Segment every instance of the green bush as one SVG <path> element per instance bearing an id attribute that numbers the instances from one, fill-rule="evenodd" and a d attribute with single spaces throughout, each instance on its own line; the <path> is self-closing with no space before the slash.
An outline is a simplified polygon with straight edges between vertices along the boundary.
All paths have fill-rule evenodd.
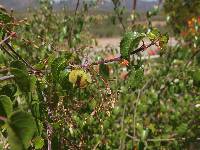
<path id="1" fill-rule="evenodd" d="M 167 45 L 168 35 L 151 26 L 135 25 L 131 24 L 124 25 L 124 9 L 118 0 L 112 0 L 115 6 L 114 11 L 124 33 L 120 43 L 120 56 L 116 55 L 115 48 L 108 51 L 93 53 L 98 59 L 89 59 L 85 56 L 90 48 L 94 46 L 93 39 L 88 31 L 94 21 L 88 13 L 89 9 L 95 5 L 84 3 L 82 8 L 78 4 L 75 11 L 60 15 L 54 13 L 52 5 L 49 1 L 45 0 L 41 2 L 41 7 L 29 20 L 17 20 L 8 12 L 0 9 L 0 34 L 2 39 L 0 43 L 1 54 L 0 73 L 0 142 L 3 148 L 16 150 L 31 149 L 125 149 L 182 149 L 199 148 L 198 142 L 200 133 L 199 125 L 200 97 L 200 84 L 199 55 L 197 44 L 195 50 L 190 46 L 180 43 L 173 47 Z M 154 45 L 160 49 L 158 53 L 159 57 L 155 59 L 144 59 L 139 53 Z M 151 16 L 148 20 L 150 24 Z M 143 41 L 148 39 L 148 43 Z"/>
<path id="2" fill-rule="evenodd" d="M 187 21 L 193 17 L 195 17 L 200 16 L 200 9 L 199 11 L 200 4 L 199 0 L 195 0 L 191 1 L 187 0 L 165 0 L 164 3 L 164 10 L 167 15 L 167 19 L 170 26 L 173 30 L 175 34 L 180 34 L 183 30 L 183 29 L 187 27 Z"/>

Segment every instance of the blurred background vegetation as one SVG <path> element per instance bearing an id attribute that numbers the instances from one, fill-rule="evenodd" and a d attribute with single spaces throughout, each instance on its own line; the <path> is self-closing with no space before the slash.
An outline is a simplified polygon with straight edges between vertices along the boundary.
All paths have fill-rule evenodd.
<path id="1" fill-rule="evenodd" d="M 2 49 L 0 56 L 1 77 L 9 75 L 18 69 L 18 73 L 23 72 L 14 80 L 2 81 L 0 88 L 1 99 L 9 99 L 15 111 L 23 108 L 24 112 L 28 112 L 37 121 L 37 130 L 28 138 L 32 140 L 25 143 L 32 149 L 47 149 L 52 141 L 52 149 L 83 149 L 156 150 L 199 150 L 200 120 L 200 41 L 200 4 L 199 0 L 136 0 L 111 0 L 81 1 L 77 8 L 77 0 L 59 1 L 39 0 L 3 0 L 0 4 L 7 8 L 8 15 L 1 12 L 10 21 L 16 21 L 1 29 L 0 35 L 4 38 L 5 34 L 13 31 L 17 33 L 17 38 L 13 38 L 10 43 L 14 50 L 32 65 L 26 68 L 23 64 L 6 55 Z M 139 33 L 153 39 L 164 35 L 157 45 L 151 49 L 151 53 L 138 53 L 126 61 L 130 64 L 112 63 L 105 65 L 98 65 L 84 70 L 91 75 L 94 81 L 82 90 L 68 81 L 71 69 L 77 69 L 75 65 L 84 66 L 87 61 L 92 62 L 103 59 L 112 59 L 119 55 L 119 51 L 124 48 L 120 41 L 124 39 L 125 47 L 133 39 L 126 35 L 135 35 L 131 33 Z M 11 148 L 5 126 L 1 126 L 0 142 L 5 150 Z M 98 39 L 104 39 L 109 42 L 109 38 L 117 39 L 116 45 L 112 46 L 98 47 Z M 175 42 L 164 45 L 168 39 L 167 33 Z M 34 74 L 36 70 L 32 70 L 33 68 L 44 71 L 42 75 Z M 50 136 L 46 133 L 50 127 L 53 131 Z M 136 42 L 134 49 L 141 45 Z M 147 39 L 140 43 L 151 42 Z M 85 74 L 82 69 L 79 74 Z M 12 15 L 18 19 L 13 20 Z M 3 46 L 8 47 L 3 41 Z M 94 111 L 97 115 L 91 115 Z M 14 141 L 11 145 L 17 145 Z M 125 34 L 128 30 L 130 34 Z M 96 113 L 96 109 L 101 110 Z"/>

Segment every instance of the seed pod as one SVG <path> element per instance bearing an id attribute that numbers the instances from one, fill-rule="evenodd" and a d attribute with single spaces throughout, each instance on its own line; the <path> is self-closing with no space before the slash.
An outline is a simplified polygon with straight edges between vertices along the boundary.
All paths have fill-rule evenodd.
<path id="1" fill-rule="evenodd" d="M 69 75 L 69 81 L 74 85 L 72 86 L 77 86 L 81 88 L 83 88 L 87 87 L 88 84 L 91 83 L 91 76 L 90 74 L 85 72 L 84 70 L 76 69 L 77 70 L 72 70 Z"/>

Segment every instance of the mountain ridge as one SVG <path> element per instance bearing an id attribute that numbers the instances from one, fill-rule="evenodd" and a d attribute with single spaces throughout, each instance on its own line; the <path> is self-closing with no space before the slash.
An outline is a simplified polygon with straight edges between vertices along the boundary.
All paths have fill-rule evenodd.
<path id="1" fill-rule="evenodd" d="M 0 5 L 2 5 L 8 9 L 13 9 L 17 11 L 22 10 L 26 10 L 28 8 L 37 8 L 38 4 L 38 1 L 36 0 L 1 0 Z M 146 11 L 148 10 L 158 3 L 157 1 L 146 1 L 138 0 L 137 5 L 137 10 L 142 11 Z M 59 9 L 60 8 L 64 6 L 62 5 L 68 5 L 69 8 L 74 8 L 77 0 L 72 0 L 74 1 L 65 1 L 54 3 L 55 8 Z M 112 2 L 106 1 L 103 4 L 98 7 L 98 10 L 109 11 L 113 9 L 113 6 Z M 124 2 L 123 0 L 123 5 L 129 10 L 133 9 L 132 8 L 132 1 L 134 0 L 125 0 Z M 80 0 L 82 1 L 84 0 Z"/>

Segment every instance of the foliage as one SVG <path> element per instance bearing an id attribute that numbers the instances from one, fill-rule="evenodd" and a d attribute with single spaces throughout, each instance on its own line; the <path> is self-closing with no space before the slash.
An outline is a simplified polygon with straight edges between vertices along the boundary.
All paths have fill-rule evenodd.
<path id="1" fill-rule="evenodd" d="M 183 29 L 187 26 L 187 21 L 193 17 L 199 16 L 200 14 L 200 10 L 198 9 L 200 6 L 200 4 L 199 0 L 195 0 L 191 1 L 187 0 L 165 0 L 164 4 L 164 8 L 165 12 L 168 16 L 167 17 L 169 25 L 171 26 L 175 34 L 180 34 Z"/>
<path id="2" fill-rule="evenodd" d="M 115 15 L 119 22 L 124 33 L 121 38 L 119 54 L 116 55 L 115 50 L 93 53 L 99 59 L 89 59 L 85 56 L 90 48 L 94 45 L 93 40 L 88 31 L 93 20 L 87 11 L 97 4 L 83 3 L 81 6 L 78 2 L 75 9 L 62 15 L 54 13 L 51 1 L 43 0 L 40 4 L 41 8 L 28 20 L 18 20 L 4 10 L 0 10 L 1 41 L 0 46 L 1 52 L 0 75 L 0 129 L 3 148 L 19 150 L 26 149 L 128 149 L 189 149 L 189 147 L 198 147 L 199 131 L 200 94 L 199 43 L 194 47 L 181 42 L 173 47 L 167 45 L 169 38 L 166 33 L 162 33 L 151 25 L 151 17 L 156 14 L 157 9 L 147 12 L 149 26 L 136 25 L 124 23 L 124 9 L 119 0 L 113 0 Z M 156 46 L 160 50 L 156 59 L 145 59 L 140 53 L 152 46 Z M 195 36 L 199 39 L 199 34 L 195 32 Z M 112 56 L 104 60 L 108 54 Z"/>

